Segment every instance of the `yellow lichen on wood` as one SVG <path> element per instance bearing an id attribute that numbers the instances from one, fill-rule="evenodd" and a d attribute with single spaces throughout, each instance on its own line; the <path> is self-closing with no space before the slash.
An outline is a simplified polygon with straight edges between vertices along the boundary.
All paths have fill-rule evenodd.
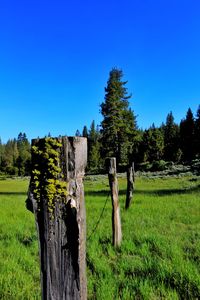
<path id="1" fill-rule="evenodd" d="M 32 146 L 32 189 L 34 197 L 37 200 L 39 211 L 41 207 L 41 198 L 46 199 L 47 203 L 48 211 L 53 218 L 54 214 L 55 206 L 56 201 L 63 202 L 63 204 L 66 200 L 67 192 L 67 183 L 63 181 L 63 175 L 61 172 L 60 152 L 62 145 L 57 139 L 49 138 L 44 138 L 46 139 L 39 140 L 36 144 Z"/>

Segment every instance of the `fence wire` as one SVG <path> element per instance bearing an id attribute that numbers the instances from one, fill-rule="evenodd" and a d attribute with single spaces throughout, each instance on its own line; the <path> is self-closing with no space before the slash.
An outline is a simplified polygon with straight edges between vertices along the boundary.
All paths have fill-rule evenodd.
<path id="1" fill-rule="evenodd" d="M 110 195 L 110 191 L 109 191 L 106 198 L 104 205 L 98 220 L 92 231 L 87 239 L 87 241 L 89 241 L 96 231 L 99 225 L 104 213 L 106 206 L 108 200 Z"/>

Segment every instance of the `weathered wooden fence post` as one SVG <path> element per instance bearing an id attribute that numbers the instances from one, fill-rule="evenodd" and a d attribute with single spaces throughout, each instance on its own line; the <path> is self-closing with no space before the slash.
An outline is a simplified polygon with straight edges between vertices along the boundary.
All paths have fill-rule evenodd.
<path id="1" fill-rule="evenodd" d="M 128 167 L 127 172 L 127 186 L 126 201 L 125 208 L 127 209 L 129 208 L 133 197 L 134 187 L 135 177 L 134 162 L 132 162 L 132 164 Z"/>
<path id="2" fill-rule="evenodd" d="M 109 165 L 107 166 L 109 167 L 108 174 L 110 187 L 111 191 L 112 205 L 112 221 L 113 241 L 113 245 L 116 247 L 120 246 L 122 238 L 121 224 L 120 213 L 120 209 L 118 197 L 118 184 L 117 177 L 116 162 L 116 158 L 110 158 L 108 162 Z"/>
<path id="3" fill-rule="evenodd" d="M 86 271 L 85 254 L 86 224 L 83 183 L 82 181 L 87 159 L 87 142 L 86 138 L 74 137 L 62 137 L 60 138 L 48 138 L 32 140 L 32 171 L 29 190 L 29 196 L 27 200 L 27 208 L 34 212 L 39 239 L 41 270 L 42 299 L 47 300 L 75 300 L 87 300 L 87 294 Z"/>

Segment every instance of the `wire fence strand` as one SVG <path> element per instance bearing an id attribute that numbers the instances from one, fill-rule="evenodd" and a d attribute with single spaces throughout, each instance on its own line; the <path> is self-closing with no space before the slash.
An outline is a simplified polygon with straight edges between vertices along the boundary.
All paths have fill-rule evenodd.
<path id="1" fill-rule="evenodd" d="M 103 216 L 106 206 L 108 200 L 110 195 L 110 191 L 109 191 L 106 198 L 104 205 L 98 220 L 92 231 L 87 239 L 88 242 L 96 231 L 100 223 L 101 219 Z"/>

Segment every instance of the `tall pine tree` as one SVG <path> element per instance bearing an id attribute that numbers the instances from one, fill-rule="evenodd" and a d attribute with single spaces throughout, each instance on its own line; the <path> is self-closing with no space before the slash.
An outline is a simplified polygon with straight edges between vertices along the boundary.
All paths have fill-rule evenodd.
<path id="1" fill-rule="evenodd" d="M 88 138 L 88 130 L 86 124 L 83 128 L 82 135 L 84 137 Z"/>
<path id="2" fill-rule="evenodd" d="M 163 137 L 162 130 L 161 128 L 156 128 L 154 124 L 152 124 L 152 125 L 149 129 L 144 131 L 143 136 L 141 143 L 141 147 L 140 148 L 141 154 L 143 154 L 143 161 L 153 162 L 154 161 L 161 160 L 163 155 L 164 145 L 164 141 Z"/>
<path id="3" fill-rule="evenodd" d="M 195 122 L 195 139 L 194 137 L 195 143 L 195 153 L 199 159 L 200 157 L 200 104 L 197 110 Z"/>
<path id="4" fill-rule="evenodd" d="M 95 128 L 95 121 L 93 120 L 91 124 L 90 129 L 88 136 L 88 171 L 93 173 L 97 173 L 101 168 L 101 161 L 100 150 L 100 146 L 99 139 L 100 135 L 99 131 Z"/>
<path id="5" fill-rule="evenodd" d="M 25 133 L 19 133 L 17 140 L 17 146 L 19 153 L 18 160 L 17 158 L 17 163 L 18 171 L 20 176 L 29 175 L 30 171 L 30 161 L 31 157 L 30 150 L 30 144 L 27 138 Z"/>
<path id="6" fill-rule="evenodd" d="M 122 70 L 116 69 L 118 68 L 113 68 L 110 73 L 106 88 L 105 89 L 105 100 L 100 106 L 103 117 L 103 121 L 101 122 L 102 130 L 102 153 L 103 157 L 108 157 L 115 156 L 117 160 L 117 165 L 126 165 L 128 161 L 128 157 L 132 151 L 132 148 L 135 134 L 136 124 L 136 119 L 133 112 L 129 107 L 129 100 L 132 95 L 128 95 L 126 85 L 127 81 L 122 81 L 123 74 Z"/>
<path id="7" fill-rule="evenodd" d="M 194 141 L 194 137 L 195 123 L 193 114 L 191 109 L 189 108 L 187 112 L 186 117 L 185 119 L 181 120 L 180 127 L 180 132 L 181 144 L 183 155 L 184 160 L 187 161 L 191 161 L 194 157 L 195 153 L 194 146 L 195 145 Z"/>
<path id="8" fill-rule="evenodd" d="M 167 116 L 166 120 L 166 124 L 163 126 L 164 136 L 164 156 L 165 160 L 170 161 L 178 161 L 180 158 L 180 145 L 179 130 L 179 126 L 174 122 L 174 118 L 172 112 L 170 112 Z"/>

